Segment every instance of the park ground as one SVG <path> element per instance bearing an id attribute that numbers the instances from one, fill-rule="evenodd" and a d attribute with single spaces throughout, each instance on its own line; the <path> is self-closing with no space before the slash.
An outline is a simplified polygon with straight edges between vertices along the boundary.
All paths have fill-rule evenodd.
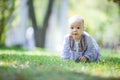
<path id="1" fill-rule="evenodd" d="M 100 62 L 91 62 L 83 63 L 85 62 L 76 63 L 73 61 L 65 61 L 61 60 L 60 53 L 61 52 L 56 52 L 45 50 L 46 49 L 37 48 L 33 50 L 29 50 L 20 48 L 1 48 L 0 51 L 0 80 L 120 80 L 120 52 L 114 52 L 116 51 L 102 49 L 101 52 L 102 53 L 101 60 Z"/>

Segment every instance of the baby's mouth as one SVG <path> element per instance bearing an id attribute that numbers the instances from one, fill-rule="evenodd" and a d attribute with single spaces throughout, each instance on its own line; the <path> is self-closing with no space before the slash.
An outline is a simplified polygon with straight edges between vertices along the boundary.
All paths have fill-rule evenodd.
<path id="1" fill-rule="evenodd" d="M 77 35 L 77 33 L 72 34 L 75 35 Z"/>
<path id="2" fill-rule="evenodd" d="M 74 34 L 77 35 L 77 33 Z"/>

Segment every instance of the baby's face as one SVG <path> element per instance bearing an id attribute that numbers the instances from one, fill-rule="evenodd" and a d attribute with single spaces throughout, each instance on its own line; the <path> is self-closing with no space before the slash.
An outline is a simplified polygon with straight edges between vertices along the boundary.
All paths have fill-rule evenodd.
<path id="1" fill-rule="evenodd" d="M 80 38 L 84 30 L 84 24 L 81 22 L 76 22 L 72 23 L 69 27 L 70 27 L 70 33 L 73 37 L 77 37 L 78 38 L 79 37 Z"/>

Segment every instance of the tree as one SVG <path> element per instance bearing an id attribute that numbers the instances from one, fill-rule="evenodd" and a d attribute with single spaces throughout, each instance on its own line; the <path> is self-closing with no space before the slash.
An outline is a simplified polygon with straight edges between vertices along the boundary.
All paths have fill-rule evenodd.
<path id="1" fill-rule="evenodd" d="M 10 17 L 11 16 L 14 9 L 14 2 L 16 1 L 12 0 L 0 0 L 0 45 L 3 45 L 4 43 L 5 33 L 4 35 L 5 32 L 5 28 L 6 30 L 7 23 Z"/>
<path id="2" fill-rule="evenodd" d="M 54 0 L 49 0 L 48 5 L 44 19 L 42 24 L 41 27 L 38 27 L 38 25 L 36 19 L 35 10 L 33 6 L 33 0 L 28 0 L 29 12 L 29 16 L 32 22 L 32 25 L 34 30 L 35 42 L 37 47 L 39 47 L 44 48 L 45 40 L 46 32 L 46 28 L 47 30 L 49 20 L 52 10 L 52 8 Z"/>

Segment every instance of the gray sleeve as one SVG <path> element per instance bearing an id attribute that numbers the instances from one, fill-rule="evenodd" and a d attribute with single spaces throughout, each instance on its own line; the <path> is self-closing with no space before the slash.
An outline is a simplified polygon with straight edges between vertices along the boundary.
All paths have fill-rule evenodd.
<path id="1" fill-rule="evenodd" d="M 65 37 L 63 42 L 62 51 L 62 55 L 61 56 L 63 60 L 69 60 L 70 58 L 70 50 L 69 41 L 69 37 Z"/>
<path id="2" fill-rule="evenodd" d="M 98 53 L 97 48 L 99 48 L 97 45 L 96 41 L 91 37 L 87 37 L 87 51 L 86 51 L 84 56 L 86 56 L 89 60 L 90 61 L 97 61 L 97 56 L 99 59 L 99 57 Z"/>

